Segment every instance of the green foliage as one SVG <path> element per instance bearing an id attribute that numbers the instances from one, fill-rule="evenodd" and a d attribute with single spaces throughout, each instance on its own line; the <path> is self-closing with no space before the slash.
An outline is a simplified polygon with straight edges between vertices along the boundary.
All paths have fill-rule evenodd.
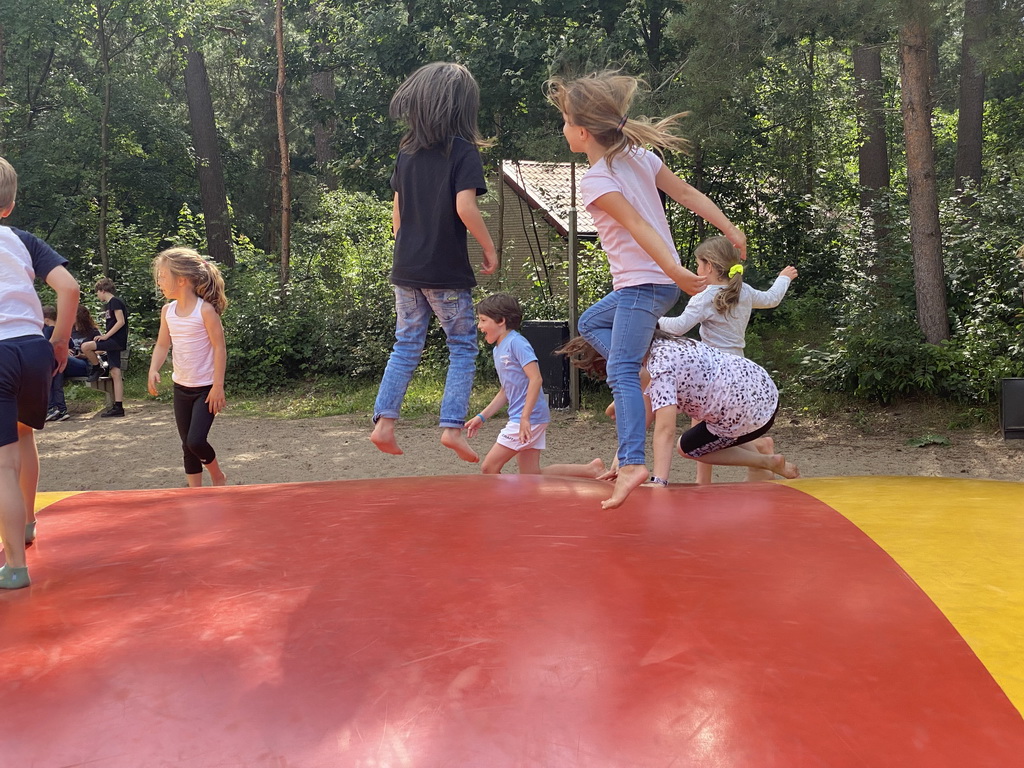
<path id="1" fill-rule="evenodd" d="M 1018 216 L 1024 201 L 1024 186 L 1008 183 L 998 188 L 975 190 L 971 198 L 951 198 L 941 201 L 941 224 L 945 237 L 944 252 L 951 339 L 941 345 L 926 345 L 915 320 L 912 263 L 905 243 L 894 243 L 889 254 L 851 253 L 844 260 L 845 297 L 840 305 L 840 325 L 824 349 L 807 351 L 803 366 L 810 381 L 830 391 L 844 392 L 883 403 L 907 396 L 933 394 L 967 404 L 992 402 L 997 396 L 1000 378 L 1024 376 L 1024 313 L 1020 308 L 1024 282 L 1015 252 L 1020 240 Z"/>

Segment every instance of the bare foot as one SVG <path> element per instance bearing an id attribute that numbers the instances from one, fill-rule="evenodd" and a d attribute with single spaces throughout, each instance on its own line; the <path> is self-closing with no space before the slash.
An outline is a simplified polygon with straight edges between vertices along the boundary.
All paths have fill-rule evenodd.
<path id="1" fill-rule="evenodd" d="M 770 466 L 771 471 L 788 479 L 795 479 L 800 477 L 799 469 L 796 465 L 786 461 L 783 455 L 779 454 L 775 454 L 771 457 Z"/>
<path id="2" fill-rule="evenodd" d="M 644 483 L 649 476 L 647 466 L 642 465 L 628 465 L 619 467 L 615 485 L 612 496 L 608 499 L 602 502 L 602 508 L 607 509 L 612 509 L 620 506 L 632 491 Z"/>
<path id="3" fill-rule="evenodd" d="M 218 475 L 211 473 L 211 480 L 212 486 L 216 487 L 220 487 L 228 485 L 227 475 L 221 471 Z"/>
<path id="4" fill-rule="evenodd" d="M 774 439 L 770 436 L 765 435 L 753 441 L 753 445 L 759 453 L 766 455 L 774 455 Z"/>
<path id="5" fill-rule="evenodd" d="M 444 428 L 442 433 L 441 440 L 442 445 L 454 451 L 459 458 L 470 463 L 475 463 L 479 461 L 479 456 L 470 446 L 462 430 L 454 428 Z"/>
<path id="6" fill-rule="evenodd" d="M 587 464 L 588 472 L 587 476 L 597 479 L 606 472 L 606 467 L 602 459 L 596 458 Z"/>
<path id="7" fill-rule="evenodd" d="M 774 479 L 774 474 L 771 470 L 764 469 L 748 468 L 747 473 L 747 482 L 767 482 Z"/>
<path id="8" fill-rule="evenodd" d="M 380 417 L 376 423 L 370 437 L 371 442 L 382 452 L 393 455 L 402 455 L 403 451 L 399 447 L 395 438 L 394 429 L 395 419 Z"/>

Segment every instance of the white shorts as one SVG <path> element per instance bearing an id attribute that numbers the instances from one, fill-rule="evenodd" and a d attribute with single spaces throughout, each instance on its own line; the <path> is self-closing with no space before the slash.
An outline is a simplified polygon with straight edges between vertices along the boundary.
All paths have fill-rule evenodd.
<path id="1" fill-rule="evenodd" d="M 547 424 L 531 425 L 532 438 L 528 443 L 522 443 L 519 438 L 520 423 L 509 421 L 501 431 L 496 441 L 500 445 L 516 451 L 531 449 L 543 450 L 546 446 L 546 432 Z"/>

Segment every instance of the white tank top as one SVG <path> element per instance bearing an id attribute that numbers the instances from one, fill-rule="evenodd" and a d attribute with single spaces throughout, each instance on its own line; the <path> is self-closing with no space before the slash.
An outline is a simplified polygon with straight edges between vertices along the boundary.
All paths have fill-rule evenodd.
<path id="1" fill-rule="evenodd" d="M 181 317 L 176 314 L 177 301 L 172 302 L 167 306 L 166 319 L 171 339 L 173 368 L 172 379 L 177 384 L 187 387 L 199 387 L 211 385 L 214 381 L 214 351 L 201 314 L 204 301 L 198 297 L 194 309 L 188 316 Z"/>

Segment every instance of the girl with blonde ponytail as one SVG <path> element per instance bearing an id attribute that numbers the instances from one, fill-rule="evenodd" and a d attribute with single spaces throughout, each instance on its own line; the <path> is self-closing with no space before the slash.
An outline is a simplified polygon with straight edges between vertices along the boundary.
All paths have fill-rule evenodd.
<path id="1" fill-rule="evenodd" d="M 220 316 L 227 304 L 223 279 L 217 266 L 190 248 L 178 247 L 163 251 L 154 259 L 153 268 L 156 285 L 170 302 L 163 307 L 157 343 L 154 348 L 148 378 L 148 389 L 151 395 L 157 396 L 161 368 L 173 344 L 174 416 L 182 443 L 184 468 L 188 487 L 201 487 L 205 465 L 214 486 L 227 485 L 227 479 L 208 440 L 214 418 L 226 405 L 224 386 L 227 354 L 225 338 Z"/>
<path id="2" fill-rule="evenodd" d="M 692 295 L 701 292 L 706 280 L 682 266 L 671 235 L 659 191 L 721 230 L 735 247 L 740 258 L 745 258 L 746 237 L 710 199 L 674 174 L 646 144 L 658 149 L 684 149 L 687 143 L 673 131 L 680 114 L 656 121 L 628 116 L 640 81 L 617 72 L 604 71 L 576 79 L 553 78 L 544 85 L 549 100 L 563 113 L 563 133 L 571 151 L 585 153 L 591 166 L 581 180 L 580 191 L 587 211 L 592 215 L 611 268 L 614 291 L 584 312 L 578 323 L 579 332 L 607 361 L 608 382 L 614 395 L 619 448 L 614 470 L 616 481 L 612 496 L 602 504 L 606 509 L 620 506 L 632 490 L 648 480 L 645 451 L 645 408 L 640 379 L 641 362 L 652 340 L 657 320 L 677 302 L 681 290 Z"/>
<path id="3" fill-rule="evenodd" d="M 698 267 L 697 274 L 706 278 L 709 284 L 704 291 L 690 299 L 683 313 L 676 317 L 661 317 L 658 323 L 660 329 L 670 334 L 681 336 L 699 324 L 700 339 L 710 346 L 740 357 L 744 356 L 745 333 L 753 308 L 773 308 L 781 302 L 791 282 L 798 274 L 794 266 L 787 266 L 780 272 L 773 285 L 768 291 L 758 291 L 746 284 L 743 277 L 744 268 L 735 249 L 724 237 L 713 237 L 701 243 L 694 252 Z M 697 464 L 697 484 L 709 484 L 712 479 L 711 464 Z"/>

